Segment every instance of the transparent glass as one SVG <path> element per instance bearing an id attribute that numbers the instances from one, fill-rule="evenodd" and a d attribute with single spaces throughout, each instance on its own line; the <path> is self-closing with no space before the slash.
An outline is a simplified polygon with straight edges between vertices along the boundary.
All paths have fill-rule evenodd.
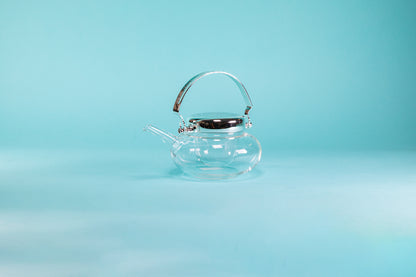
<path id="1" fill-rule="evenodd" d="M 230 178 L 242 174 L 251 170 L 257 165 L 261 158 L 261 147 L 259 141 L 253 136 L 243 131 L 233 132 L 184 132 L 176 136 L 161 130 L 151 125 L 147 125 L 145 130 L 160 136 L 164 142 L 170 144 L 171 148 L 171 156 L 175 164 L 185 173 L 194 177 L 206 179 L 219 179 Z"/>
<path id="2" fill-rule="evenodd" d="M 195 177 L 209 179 L 217 179 L 230 178 L 249 171 L 253 169 L 261 159 L 261 145 L 255 137 L 244 132 L 244 128 L 250 128 L 252 124 L 248 114 L 252 107 L 252 103 L 249 95 L 245 87 L 236 77 L 229 73 L 221 71 L 211 71 L 198 74 L 191 78 L 184 86 L 179 93 L 173 107 L 173 111 L 177 113 L 182 121 L 178 131 L 180 135 L 176 136 L 150 125 L 145 126 L 145 130 L 157 135 L 161 137 L 163 141 L 171 145 L 171 156 L 176 165 L 185 173 Z M 181 104 L 186 94 L 194 83 L 204 77 L 217 74 L 226 76 L 233 81 L 239 90 L 246 105 L 244 109 L 244 115 L 224 113 L 204 113 L 195 115 L 187 121 L 189 122 L 188 126 L 180 113 L 179 114 Z"/>

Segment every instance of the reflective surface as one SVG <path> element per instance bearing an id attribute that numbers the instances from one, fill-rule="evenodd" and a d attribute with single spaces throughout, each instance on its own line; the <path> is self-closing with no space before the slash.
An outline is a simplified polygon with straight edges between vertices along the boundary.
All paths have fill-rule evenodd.
<path id="1" fill-rule="evenodd" d="M 331 154 L 319 153 L 301 154 L 266 151 L 262 163 L 250 173 L 231 180 L 201 182 L 187 181 L 170 161 L 168 151 L 86 151 L 2 150 L 0 154 L 0 276 L 24 277 L 29 276 L 55 277 L 92 276 L 141 276 L 154 277 L 237 276 L 242 277 L 267 276 L 364 276 L 416 276 L 416 152 L 398 152 Z"/>

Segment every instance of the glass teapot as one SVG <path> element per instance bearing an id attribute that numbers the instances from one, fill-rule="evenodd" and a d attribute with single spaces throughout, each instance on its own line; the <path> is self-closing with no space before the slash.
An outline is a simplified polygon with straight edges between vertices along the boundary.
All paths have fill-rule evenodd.
<path id="1" fill-rule="evenodd" d="M 248 114 L 252 107 L 252 103 L 248 93 L 244 86 L 236 77 L 229 73 L 220 71 L 212 71 L 198 74 L 189 80 L 181 90 L 174 104 L 173 111 L 177 113 L 180 118 L 180 125 L 177 136 L 157 128 L 149 124 L 143 129 L 161 137 L 163 141 L 171 146 L 171 156 L 175 164 L 185 173 L 194 177 L 206 179 L 220 179 L 233 177 L 247 172 L 254 168 L 261 159 L 261 146 L 258 140 L 253 136 L 245 132 L 246 128 L 253 126 Z M 246 107 L 243 115 L 228 113 L 202 113 L 192 115 L 188 120 L 189 124 L 186 123 L 179 110 L 184 97 L 193 84 L 200 79 L 211 74 L 221 74 L 230 78 L 238 87 L 246 103 Z"/>

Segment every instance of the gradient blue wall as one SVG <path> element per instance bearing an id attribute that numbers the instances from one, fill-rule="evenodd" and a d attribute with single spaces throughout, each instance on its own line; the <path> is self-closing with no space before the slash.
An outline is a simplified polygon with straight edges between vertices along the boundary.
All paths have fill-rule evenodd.
<path id="1" fill-rule="evenodd" d="M 138 131 L 149 121 L 173 131 L 177 129 L 177 118 L 172 112 L 173 103 L 180 88 L 193 74 L 212 69 L 225 70 L 238 76 L 250 91 L 255 106 L 251 113 L 255 124 L 252 130 L 267 149 L 416 149 L 416 5 L 414 1 L 148 1 L 10 1 L 0 0 L 0 146 L 9 147 L 141 147 L 158 147 L 160 143 Z M 243 103 L 234 87 L 226 79 L 212 77 L 196 85 L 183 103 L 183 114 L 214 109 L 228 109 L 235 112 L 242 111 Z"/>

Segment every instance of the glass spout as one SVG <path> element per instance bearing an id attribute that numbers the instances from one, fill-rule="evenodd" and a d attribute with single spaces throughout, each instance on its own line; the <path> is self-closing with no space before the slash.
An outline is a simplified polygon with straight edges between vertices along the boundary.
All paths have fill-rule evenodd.
<path id="1" fill-rule="evenodd" d="M 162 130 L 150 124 L 149 124 L 144 127 L 143 131 L 147 131 L 155 135 L 156 135 L 160 136 L 163 142 L 171 145 L 176 142 L 177 142 L 177 137 L 170 133 Z"/>

